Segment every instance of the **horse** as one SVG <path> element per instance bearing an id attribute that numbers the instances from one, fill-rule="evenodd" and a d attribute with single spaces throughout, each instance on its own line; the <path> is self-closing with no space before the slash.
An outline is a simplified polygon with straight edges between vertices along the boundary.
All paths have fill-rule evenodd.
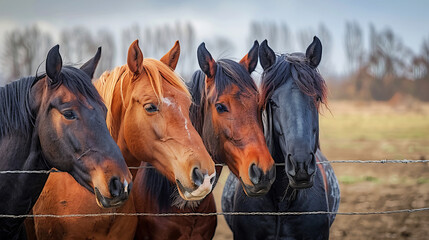
<path id="1" fill-rule="evenodd" d="M 189 85 L 193 96 L 194 103 L 191 108 L 191 118 L 192 122 L 202 137 L 206 147 L 216 163 L 221 164 L 226 164 L 233 174 L 238 177 L 246 194 L 251 197 L 257 197 L 266 194 L 269 190 L 276 177 L 276 169 L 272 158 L 266 145 L 262 127 L 262 122 L 258 109 L 259 97 L 258 88 L 250 75 L 255 69 L 258 62 L 258 50 L 259 44 L 256 40 L 249 52 L 238 63 L 229 59 L 222 59 L 215 61 L 203 43 L 199 46 L 197 51 L 198 61 L 201 69 L 195 72 Z"/>
<path id="2" fill-rule="evenodd" d="M 201 71 L 196 71 L 188 85 L 192 95 L 193 102 L 190 109 L 191 122 L 203 139 L 205 146 L 214 160 L 218 163 L 229 162 L 239 175 L 238 169 L 247 183 L 246 188 L 250 194 L 257 195 L 264 193 L 275 177 L 274 161 L 269 154 L 263 136 L 260 119 L 257 112 L 258 96 L 257 88 L 250 76 L 257 64 L 257 49 L 259 44 L 256 42 L 248 54 L 238 63 L 226 59 L 215 62 L 203 43 L 198 47 L 198 58 Z M 182 216 L 168 218 L 140 217 L 139 226 L 136 236 L 139 240 L 144 237 L 151 239 L 209 239 L 213 238 L 217 222 L 216 216 Z M 135 180 L 138 192 L 144 190 L 137 182 L 154 182 L 153 186 L 164 186 L 158 190 L 152 187 L 138 195 L 145 196 L 156 195 L 159 208 L 151 212 L 193 213 L 216 213 L 216 207 L 212 193 L 200 201 L 190 201 L 179 203 L 168 197 L 174 195 L 175 189 L 159 174 L 155 175 L 153 170 L 152 175 L 146 175 L 140 181 L 139 174 Z M 152 200 L 146 197 L 150 204 L 145 206 L 155 205 Z M 252 137 L 246 138 L 249 133 L 252 133 Z M 145 212 L 151 209 L 139 209 Z M 220 174 L 220 167 L 216 174 Z M 149 171 L 142 169 L 138 171 Z"/>
<path id="3" fill-rule="evenodd" d="M 318 38 L 314 37 L 313 41 L 308 47 L 305 53 L 297 53 L 276 55 L 268 45 L 267 40 L 262 43 L 259 49 L 260 62 L 264 70 L 261 82 L 261 108 L 263 112 L 264 132 L 269 149 L 276 163 L 285 165 L 285 171 L 277 171 L 277 177 L 270 190 L 266 195 L 259 198 L 248 198 L 239 187 L 239 181 L 232 175 L 228 176 L 222 196 L 222 208 L 224 212 L 276 212 L 280 213 L 295 212 L 320 211 L 337 212 L 339 205 L 340 195 L 338 181 L 330 164 L 320 150 L 319 141 L 319 123 L 318 116 L 320 104 L 326 104 L 326 85 L 317 68 L 321 60 L 322 46 Z M 329 229 L 335 218 L 335 214 L 318 214 L 320 215 L 244 216 L 225 216 L 226 220 L 233 233 L 235 239 L 329 239 Z"/>
<path id="4" fill-rule="evenodd" d="M 183 81 L 174 73 L 180 54 L 180 46 L 177 41 L 172 49 L 159 60 L 144 58 L 137 39 L 130 46 L 128 51 L 127 64 L 116 68 L 109 72 L 105 72 L 94 84 L 106 104 L 108 111 L 106 122 L 112 136 L 118 145 L 129 167 L 138 168 L 141 162 L 147 162 L 152 167 L 151 172 L 156 172 L 168 179 L 168 184 L 175 184 L 177 199 L 192 200 L 199 200 L 205 197 L 212 189 L 212 185 L 216 175 L 213 161 L 206 150 L 200 137 L 190 123 L 188 110 L 191 103 L 191 97 Z M 102 216 L 104 217 L 75 219 L 36 219 L 35 225 L 38 238 L 86 239 L 134 239 L 138 218 L 134 216 Z M 39 202 L 35 205 L 34 212 L 41 213 L 61 214 L 68 213 L 134 213 L 143 207 L 157 208 L 149 201 L 138 201 L 148 196 L 139 196 L 138 188 L 144 187 L 135 179 L 133 190 L 128 201 L 121 207 L 113 210 L 103 210 L 82 198 L 87 192 L 71 180 L 67 181 L 67 187 L 59 188 L 54 184 L 45 187 Z M 57 175 L 51 182 L 64 181 L 64 176 Z M 63 203 L 64 199 L 68 199 L 66 209 Z M 138 178 L 136 170 L 132 169 L 133 175 Z M 158 185 L 149 185 L 150 188 L 157 189 Z"/>
<path id="5" fill-rule="evenodd" d="M 104 120 L 106 109 L 99 94 L 91 83 L 91 79 L 100 58 L 101 51 L 100 47 L 96 55 L 79 69 L 69 66 L 63 66 L 58 44 L 49 51 L 46 60 L 46 74 L 25 77 L 0 88 L 0 153 L 1 157 L 0 166 L 0 171 L 15 170 L 29 171 L 38 170 L 49 172 L 50 169 L 55 168 L 66 173 L 88 192 L 88 200 L 104 207 L 119 206 L 127 200 L 132 178 L 118 147 L 109 134 Z M 39 173 L 19 173 L 15 174 L 3 172 L 0 175 L 1 202 L 0 213 L 8 215 L 21 215 L 29 213 L 41 193 L 49 174 Z M 24 218 L 16 218 L 0 217 L 0 239 L 25 239 L 26 235 L 23 225 Z"/>

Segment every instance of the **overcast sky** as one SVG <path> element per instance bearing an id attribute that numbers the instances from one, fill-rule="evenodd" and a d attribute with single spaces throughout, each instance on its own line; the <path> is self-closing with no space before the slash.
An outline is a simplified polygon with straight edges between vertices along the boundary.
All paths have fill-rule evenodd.
<path id="1" fill-rule="evenodd" d="M 429 38 L 429 1 L 420 0 L 416 1 L 394 0 L 379 1 L 375 0 L 362 0 L 358 1 L 346 0 L 314 0 L 308 1 L 302 0 L 280 1 L 261 0 L 257 1 L 251 0 L 243 1 L 219 0 L 206 1 L 200 0 L 173 0 L 129 1 L 107 0 L 100 1 L 80 0 L 70 0 L 66 1 L 54 0 L 0 0 L 0 47 L 3 47 L 3 37 L 5 33 L 15 27 L 29 26 L 36 23 L 45 30 L 58 34 L 62 28 L 83 25 L 93 30 L 106 28 L 113 32 L 116 36 L 120 36 L 121 30 L 137 22 L 141 26 L 171 23 L 176 21 L 191 22 L 196 29 L 197 43 L 218 35 L 231 39 L 237 48 L 232 57 L 241 58 L 253 44 L 248 42 L 249 23 L 253 20 L 279 22 L 286 22 L 294 35 L 301 29 L 317 29 L 320 23 L 326 25 L 333 36 L 333 50 L 332 55 L 333 71 L 339 73 L 343 71 L 345 59 L 343 38 L 346 21 L 357 21 L 364 30 L 364 38 L 367 43 L 369 23 L 373 23 L 378 31 L 388 26 L 402 38 L 403 42 L 415 52 L 419 51 L 423 38 Z M 306 49 L 291 49 L 290 51 L 303 51 Z"/>

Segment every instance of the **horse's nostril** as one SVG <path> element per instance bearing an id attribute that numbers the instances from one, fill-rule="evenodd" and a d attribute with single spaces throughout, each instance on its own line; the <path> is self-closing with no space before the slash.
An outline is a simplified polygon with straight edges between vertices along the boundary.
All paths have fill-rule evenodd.
<path id="1" fill-rule="evenodd" d="M 312 152 L 311 154 L 311 159 L 308 165 L 307 164 L 307 169 L 306 169 L 308 174 L 311 175 L 313 175 L 315 173 L 316 169 L 316 159 L 314 154 Z"/>
<path id="2" fill-rule="evenodd" d="M 128 185 L 128 194 L 130 194 L 132 189 L 133 184 L 131 181 Z"/>
<path id="3" fill-rule="evenodd" d="M 271 180 L 275 179 L 276 175 L 276 168 L 275 166 L 273 167 L 269 170 L 268 175 L 269 179 Z"/>
<path id="4" fill-rule="evenodd" d="M 255 164 L 254 163 L 250 166 L 249 171 L 249 177 L 252 183 L 256 185 L 257 184 L 261 181 L 261 178 L 263 173 L 261 169 Z"/>
<path id="5" fill-rule="evenodd" d="M 109 186 L 109 190 L 112 197 L 116 197 L 120 196 L 123 190 L 123 186 L 118 177 L 113 177 L 110 179 Z"/>
<path id="6" fill-rule="evenodd" d="M 194 168 L 192 172 L 192 179 L 194 183 L 196 186 L 200 186 L 203 182 L 204 181 L 204 177 L 200 170 L 198 169 L 200 168 Z"/>
<path id="7" fill-rule="evenodd" d="M 285 169 L 288 174 L 293 177 L 293 176 L 297 175 L 296 174 L 295 166 L 291 158 L 291 155 L 289 154 L 286 160 L 286 163 L 285 168 L 287 169 Z"/>

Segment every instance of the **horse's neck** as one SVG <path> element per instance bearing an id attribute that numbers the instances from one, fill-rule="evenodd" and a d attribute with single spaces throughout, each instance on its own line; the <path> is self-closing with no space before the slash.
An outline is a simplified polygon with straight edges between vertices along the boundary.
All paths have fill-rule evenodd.
<path id="1" fill-rule="evenodd" d="M 48 177 L 48 174 L 42 173 L 23 173 L 21 174 L 0 174 L 1 203 L 0 212 L 3 214 L 13 214 L 15 215 L 28 214 L 37 200 L 41 192 Z M 0 170 L 49 170 L 41 154 L 40 145 L 37 136 L 24 136 L 16 133 L 12 135 L 4 137 L 0 140 L 0 153 L 1 157 Z M 19 219 L 6 219 L 4 223 L 0 219 L 0 226 L 6 225 L 4 229 L 12 231 L 18 227 L 23 222 L 24 218 Z"/>

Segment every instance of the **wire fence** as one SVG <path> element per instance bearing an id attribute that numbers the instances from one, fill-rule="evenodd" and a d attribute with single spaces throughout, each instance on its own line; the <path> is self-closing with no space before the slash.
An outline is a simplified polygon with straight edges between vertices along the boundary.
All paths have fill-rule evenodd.
<path id="1" fill-rule="evenodd" d="M 386 160 L 337 160 L 325 161 L 317 162 L 317 164 L 321 164 L 342 163 L 354 163 L 373 164 L 377 163 L 386 164 L 390 164 L 390 163 L 394 164 L 403 163 L 401 164 L 416 163 L 429 163 L 429 160 L 410 160 L 406 159 L 400 160 L 390 160 L 384 159 Z M 0 171 L 0 174 L 48 174 L 52 172 L 61 172 L 61 171 L 54 169 L 50 169 L 52 170 L 8 170 Z M 155 168 L 152 166 L 139 166 L 137 167 L 129 167 L 129 169 Z M 216 167 L 222 167 L 227 166 L 226 164 L 215 164 Z M 279 166 L 285 166 L 285 164 L 283 163 L 277 163 L 274 165 Z"/>
<path id="2" fill-rule="evenodd" d="M 23 215 L 12 215 L 0 214 L 0 218 L 25 218 L 29 217 L 48 218 L 69 218 L 92 217 L 121 216 L 139 216 L 162 217 L 172 217 L 195 216 L 202 216 L 204 217 L 226 215 L 224 216 L 265 216 L 269 215 L 274 216 L 280 216 L 303 215 L 320 215 L 325 214 L 348 215 L 375 215 L 386 214 L 409 213 L 420 212 L 425 211 L 429 211 L 429 207 L 425 208 L 405 209 L 386 211 L 358 212 L 334 212 L 324 211 L 302 212 L 224 212 L 202 213 L 195 212 L 191 213 L 123 213 L 115 212 L 109 213 L 87 214 L 69 214 L 65 215 L 43 214 L 39 214 L 33 215 L 29 214 Z"/>
<path id="3" fill-rule="evenodd" d="M 222 215 L 227 216 L 280 216 L 303 215 L 318 215 L 325 214 L 346 215 L 350 216 L 355 215 L 374 215 L 387 214 L 410 213 L 429 211 L 429 207 L 422 207 L 424 208 L 405 209 L 381 211 L 355 212 L 335 212 L 323 211 L 301 212 L 224 212 L 202 213 L 195 212 L 189 213 L 125 213 L 115 212 L 91 214 L 69 214 L 65 215 L 43 214 L 25 214 L 21 215 L 5 214 L 0 214 L 0 218 L 25 218 L 29 217 L 34 218 L 70 218 L 93 217 L 118 216 L 139 216 L 162 217 L 172 217 L 195 216 L 201 216 L 205 217 Z M 400 163 L 404 164 L 415 163 L 429 163 L 429 160 L 410 160 L 406 159 L 400 160 L 337 160 L 317 162 L 317 164 L 344 163 L 376 164 L 386 164 L 391 163 L 396 164 Z M 61 172 L 55 169 L 49 170 L 10 170 L 0 171 L 0 174 L 48 174 L 52 172 Z M 148 166 L 130 167 L 128 169 L 154 168 L 153 166 L 147 165 Z M 221 167 L 226 166 L 226 164 L 215 164 L 215 166 Z M 277 163 L 276 166 L 285 166 L 285 163 Z"/>

